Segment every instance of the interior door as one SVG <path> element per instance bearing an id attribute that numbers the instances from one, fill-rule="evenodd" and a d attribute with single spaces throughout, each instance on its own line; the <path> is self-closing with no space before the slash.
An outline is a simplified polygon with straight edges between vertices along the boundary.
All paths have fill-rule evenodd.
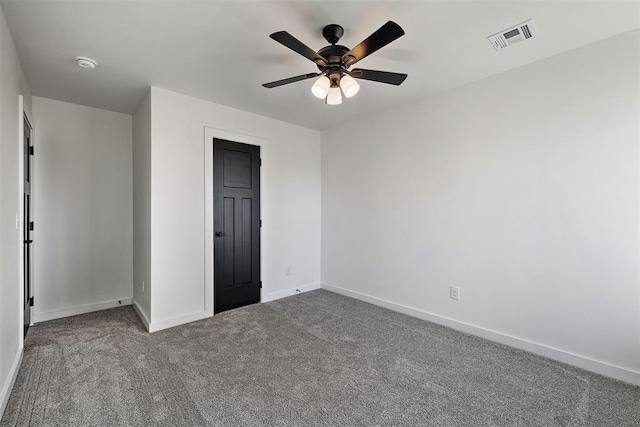
<path id="1" fill-rule="evenodd" d="M 260 147 L 218 139 L 214 139 L 213 162 L 214 220 L 214 305 L 216 313 L 250 304 L 260 302 Z"/>
<path id="2" fill-rule="evenodd" d="M 24 220 L 23 228 L 24 232 L 23 236 L 24 268 L 24 299 L 23 303 L 24 309 L 24 315 L 23 320 L 25 337 L 31 321 L 31 306 L 33 305 L 31 268 L 32 262 L 32 240 L 33 225 L 31 213 L 32 201 L 31 187 L 32 179 L 32 162 L 33 148 L 31 144 L 31 136 L 32 130 L 28 121 L 25 116 L 24 121 L 24 136 L 23 140 L 24 158 L 24 191 L 23 198 Z"/>

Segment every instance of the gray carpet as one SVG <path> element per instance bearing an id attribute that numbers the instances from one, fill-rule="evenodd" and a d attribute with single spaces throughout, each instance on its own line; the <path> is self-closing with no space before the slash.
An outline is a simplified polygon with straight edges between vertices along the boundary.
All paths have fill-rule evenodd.
<path id="1" fill-rule="evenodd" d="M 151 425 L 174 426 L 269 426 L 292 425 L 371 426 L 375 425 L 438 426 L 529 426 L 640 426 L 640 388 L 595 375 L 588 372 L 319 289 L 279 301 L 236 309 L 208 319 L 148 335 L 130 306 L 37 324 L 30 329 L 26 342 L 23 364 L 0 426 L 142 426 Z"/>

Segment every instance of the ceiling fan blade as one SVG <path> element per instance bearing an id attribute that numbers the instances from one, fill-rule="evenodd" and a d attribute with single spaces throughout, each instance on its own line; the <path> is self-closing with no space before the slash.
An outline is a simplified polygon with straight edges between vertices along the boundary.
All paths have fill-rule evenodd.
<path id="1" fill-rule="evenodd" d="M 384 83 L 395 85 L 399 85 L 404 82 L 408 75 L 407 74 L 388 72 L 384 71 L 361 69 L 353 69 L 349 74 L 354 78 L 362 79 L 367 80 Z"/>
<path id="2" fill-rule="evenodd" d="M 310 73 L 301 75 L 284 79 L 263 84 L 262 86 L 266 88 L 272 88 L 304 80 L 319 76 L 323 73 Z"/>
<path id="3" fill-rule="evenodd" d="M 274 33 L 270 35 L 271 38 L 294 51 L 303 56 L 320 65 L 327 65 L 327 60 L 314 51 L 309 47 L 304 44 L 287 32 L 285 31 L 280 31 Z"/>
<path id="4" fill-rule="evenodd" d="M 389 21 L 377 30 L 366 39 L 348 52 L 342 57 L 343 61 L 346 66 L 352 65 L 369 55 L 390 43 L 405 34 L 404 30 L 399 25 L 392 21 Z"/>

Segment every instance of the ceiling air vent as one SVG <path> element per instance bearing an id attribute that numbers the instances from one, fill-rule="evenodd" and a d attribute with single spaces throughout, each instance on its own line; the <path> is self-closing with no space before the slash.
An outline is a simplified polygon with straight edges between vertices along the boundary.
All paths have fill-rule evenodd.
<path id="1" fill-rule="evenodd" d="M 530 39 L 537 36 L 537 31 L 532 18 L 522 23 L 488 37 L 488 39 L 496 50 L 501 50 L 521 41 Z"/>

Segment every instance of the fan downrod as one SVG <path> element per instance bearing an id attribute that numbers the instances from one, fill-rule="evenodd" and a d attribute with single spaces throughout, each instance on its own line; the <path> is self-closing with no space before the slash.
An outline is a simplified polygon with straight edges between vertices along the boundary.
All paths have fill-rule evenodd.
<path id="1" fill-rule="evenodd" d="M 340 39 L 344 35 L 344 31 L 343 27 L 337 24 L 329 24 L 323 28 L 322 32 L 323 36 L 330 44 L 335 45 Z"/>

